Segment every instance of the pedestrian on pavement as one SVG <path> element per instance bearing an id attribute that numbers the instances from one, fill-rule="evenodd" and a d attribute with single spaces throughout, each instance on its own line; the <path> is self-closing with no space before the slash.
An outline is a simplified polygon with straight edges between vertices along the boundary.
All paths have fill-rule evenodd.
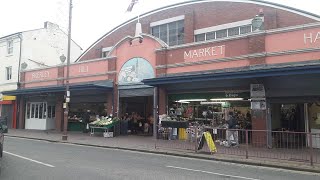
<path id="1" fill-rule="evenodd" d="M 90 120 L 90 110 L 88 110 L 84 113 L 83 118 L 83 133 L 88 133 L 89 129 L 88 126 L 89 128 L 89 124 L 88 124 Z"/>
<path id="2" fill-rule="evenodd" d="M 227 122 L 228 125 L 227 136 L 228 145 L 229 147 L 235 145 L 233 146 L 238 146 L 238 131 L 236 130 L 237 128 L 237 124 L 238 124 L 237 120 L 234 116 L 234 114 L 231 110 L 231 112 L 229 112 L 229 120 Z"/>

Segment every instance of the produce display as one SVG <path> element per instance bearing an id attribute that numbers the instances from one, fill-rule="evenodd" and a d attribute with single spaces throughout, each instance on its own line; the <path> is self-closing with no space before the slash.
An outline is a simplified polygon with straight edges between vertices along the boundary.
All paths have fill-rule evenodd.
<path id="1" fill-rule="evenodd" d="M 95 126 L 107 126 L 112 124 L 116 122 L 117 120 L 117 118 L 112 118 L 114 119 L 110 118 L 97 118 L 96 120 L 90 123 L 90 125 Z"/>

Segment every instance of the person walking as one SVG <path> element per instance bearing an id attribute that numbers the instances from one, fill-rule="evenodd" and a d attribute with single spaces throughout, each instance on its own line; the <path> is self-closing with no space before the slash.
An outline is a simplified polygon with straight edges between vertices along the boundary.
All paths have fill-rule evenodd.
<path id="1" fill-rule="evenodd" d="M 238 136 L 237 125 L 238 123 L 235 117 L 234 118 L 234 114 L 233 112 L 229 112 L 229 120 L 227 122 L 228 125 L 227 136 L 228 145 L 226 146 L 230 146 L 229 147 L 233 145 L 233 146 L 237 146 L 239 145 Z"/>
<path id="2" fill-rule="evenodd" d="M 83 133 L 88 133 L 89 129 L 89 124 L 88 124 L 90 120 L 90 110 L 88 110 L 84 113 L 83 118 L 83 122 L 82 120 L 83 124 Z"/>

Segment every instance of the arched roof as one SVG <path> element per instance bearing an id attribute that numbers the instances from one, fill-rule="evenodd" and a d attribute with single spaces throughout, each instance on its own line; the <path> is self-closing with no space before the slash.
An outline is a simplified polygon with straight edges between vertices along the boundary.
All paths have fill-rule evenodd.
<path id="1" fill-rule="evenodd" d="M 140 18 L 146 17 L 156 13 L 170 9 L 179 7 L 189 5 L 207 2 L 231 2 L 248 3 L 253 4 L 262 5 L 279 9 L 294 13 L 318 21 L 320 21 L 320 16 L 306 11 L 283 5 L 277 3 L 269 2 L 261 0 L 192 0 L 188 1 L 175 4 L 162 7 L 145 13 L 141 15 L 140 14 Z M 85 50 L 82 54 L 76 61 L 78 61 L 89 51 L 97 44 L 105 38 L 114 32 L 128 24 L 133 22 L 137 20 L 137 16 L 117 26 L 105 34 L 91 45 L 90 47 Z"/>

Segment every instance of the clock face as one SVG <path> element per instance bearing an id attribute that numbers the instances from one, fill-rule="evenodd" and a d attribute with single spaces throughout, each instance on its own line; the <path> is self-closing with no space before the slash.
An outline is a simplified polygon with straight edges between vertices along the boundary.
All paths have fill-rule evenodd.
<path id="1" fill-rule="evenodd" d="M 144 79 L 154 78 L 155 77 L 153 68 L 151 64 L 146 60 L 142 58 L 133 58 L 129 60 L 122 66 L 122 67 L 119 73 L 118 78 L 118 82 L 120 85 L 127 84 L 132 84 L 139 83 Z"/>

